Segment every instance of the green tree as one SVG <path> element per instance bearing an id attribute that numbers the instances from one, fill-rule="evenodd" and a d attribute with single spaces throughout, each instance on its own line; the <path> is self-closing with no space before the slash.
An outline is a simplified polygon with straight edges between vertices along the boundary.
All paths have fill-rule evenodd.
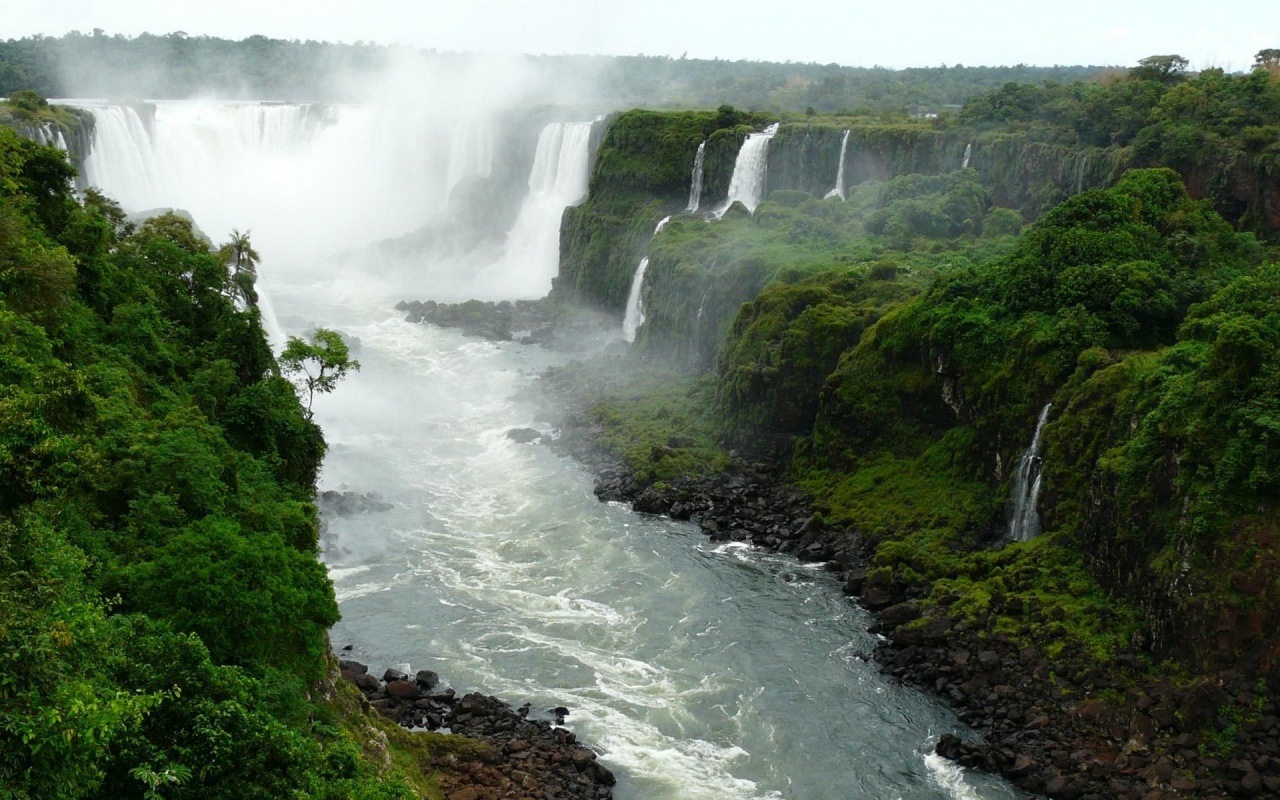
<path id="1" fill-rule="evenodd" d="M 48 106 L 47 100 L 34 91 L 29 90 L 22 90 L 12 93 L 9 98 L 9 103 L 28 112 L 35 113 Z"/>
<path id="2" fill-rule="evenodd" d="M 1144 58 L 1139 61 L 1139 66 L 1132 69 L 1129 75 L 1138 80 L 1150 80 L 1169 85 L 1181 82 L 1186 79 L 1189 61 L 1180 55 L 1173 54 L 1169 55 L 1155 55 Z"/>
<path id="3" fill-rule="evenodd" d="M 310 343 L 292 335 L 278 360 L 283 372 L 290 376 L 302 375 L 307 393 L 306 413 L 309 420 L 312 415 L 312 405 L 316 394 L 329 393 L 335 389 L 338 381 L 345 377 L 349 371 L 357 371 L 361 368 L 358 361 L 351 358 L 347 344 L 337 332 L 321 328 L 313 332 Z"/>

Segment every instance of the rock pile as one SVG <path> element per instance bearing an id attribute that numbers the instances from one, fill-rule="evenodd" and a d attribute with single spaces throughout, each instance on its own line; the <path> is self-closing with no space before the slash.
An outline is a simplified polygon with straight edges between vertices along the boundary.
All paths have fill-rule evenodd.
<path id="1" fill-rule="evenodd" d="M 613 774 L 598 762 L 596 753 L 578 743 L 574 733 L 561 727 L 570 711 L 562 706 L 543 713 L 534 712 L 527 704 L 516 710 L 495 697 L 474 693 L 458 697 L 452 688 L 443 687 L 436 672 L 421 669 L 413 676 L 392 668 L 385 671 L 380 679 L 369 673 L 367 665 L 351 660 L 338 661 L 343 677 L 359 688 L 369 706 L 387 718 L 408 728 L 452 732 L 489 745 L 479 764 L 472 765 L 465 778 L 448 796 L 452 800 L 496 800 L 500 798 L 540 798 L 544 800 L 606 800 L 612 797 Z"/>

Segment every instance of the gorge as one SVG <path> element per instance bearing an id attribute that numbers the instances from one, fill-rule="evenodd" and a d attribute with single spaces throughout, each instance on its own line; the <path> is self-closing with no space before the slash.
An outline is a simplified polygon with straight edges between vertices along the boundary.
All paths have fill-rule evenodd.
<path id="1" fill-rule="evenodd" d="M 874 646 L 866 615 L 844 599 L 832 579 L 812 568 L 739 547 L 708 546 L 693 528 L 595 502 L 588 473 L 540 448 L 517 445 L 503 435 L 512 426 L 548 427 L 528 398 L 538 371 L 561 360 L 539 349 L 467 340 L 457 333 L 405 324 L 390 307 L 407 293 L 448 294 L 431 281 L 441 272 L 393 271 L 364 255 L 329 261 L 324 250 L 349 249 L 404 232 L 463 179 L 527 173 L 527 195 L 510 183 L 493 189 L 525 195 L 496 263 L 442 277 L 455 296 L 538 296 L 549 282 L 560 210 L 584 195 L 588 124 L 546 123 L 527 168 L 475 160 L 462 137 L 409 161 L 408 134 L 376 146 L 353 143 L 380 130 L 371 111 L 243 104 L 157 104 L 148 131 L 132 109 L 97 105 L 100 124 L 86 178 L 136 209 L 181 203 L 204 226 L 251 226 L 263 258 L 258 284 L 286 334 L 301 334 L 314 325 L 336 328 L 360 344 L 361 374 L 316 408 L 330 446 L 320 488 L 379 492 L 392 511 L 330 520 L 330 568 L 344 620 L 333 629 L 334 643 L 355 644 L 355 655 L 376 665 L 436 669 L 455 684 L 546 707 L 568 705 L 571 725 L 617 775 L 616 797 L 806 797 L 851 792 L 872 796 L 1001 798 L 1020 796 L 991 778 L 961 774 L 929 752 L 936 735 L 966 730 L 934 701 L 887 683 L 864 658 Z M 384 164 L 401 163 L 397 184 L 414 187 L 402 217 L 358 205 L 385 178 L 373 168 L 357 173 L 339 148 L 377 149 Z M 299 231 L 288 220 L 320 199 L 332 224 Z M 173 158 L 168 141 L 206 150 L 201 158 Z M 377 222 L 356 236 L 354 221 L 335 222 L 346 214 Z M 256 187 L 247 204 L 233 188 L 248 181 Z M 339 205 L 334 190 L 308 197 L 318 186 L 343 187 Z M 199 186 L 226 187 L 224 191 L 191 192 Z"/>
<path id="2" fill-rule="evenodd" d="M 388 96 L 368 104 L 72 100 L 27 113 L 22 134 L 62 144 L 86 189 L 81 208 L 54 152 L 2 140 L 4 191 L 34 197 L 2 207 L 4 231 L 45 226 L 26 272 L 1 265 L 13 375 L 51 397 L 22 406 L 54 427 L 69 415 L 154 427 L 129 448 L 108 435 L 98 444 L 120 466 L 98 471 L 94 447 L 60 447 L 3 414 L 13 485 L 36 497 L 29 461 L 73 452 L 86 495 L 123 521 L 98 543 L 94 517 L 71 515 L 70 534 L 101 566 L 106 591 L 121 591 L 128 611 L 191 593 L 177 576 L 204 563 L 201 547 L 238 525 L 294 544 L 289 570 L 315 568 L 305 505 L 264 518 L 238 489 L 271 469 L 304 498 L 312 401 L 329 446 L 319 484 L 327 495 L 367 499 L 360 512 L 325 515 L 324 561 L 344 619 L 330 632 L 345 654 L 382 669 L 437 671 L 460 690 L 495 691 L 545 720 L 562 717 L 618 777 L 614 797 L 1259 797 L 1280 788 L 1280 714 L 1275 701 L 1276 81 L 1260 69 L 1163 80 L 1142 71 L 1098 85 L 996 88 L 951 116 L 612 110 L 589 103 L 550 104 L 520 81 L 478 71 L 424 97 Z M 264 352 L 258 320 L 278 351 L 288 335 L 330 338 L 363 365 L 328 397 L 308 399 L 292 412 Z M 1155 108 L 1138 129 L 1110 134 L 1063 110 L 1130 102 L 1136 91 Z M 52 358 L 83 358 L 68 330 L 103 339 L 80 381 L 62 396 Z M 228 433 L 202 436 L 260 449 L 205 457 L 182 425 L 224 423 Z M 1228 105 L 1244 127 L 1185 119 L 1187 94 Z M 188 519 L 191 509 L 248 502 L 232 522 Z M 253 253 L 248 282 L 226 245 L 211 252 L 200 231 Z M 186 338 L 166 331 L 195 331 L 204 356 L 170 365 Z M 42 356 L 27 317 L 57 333 Z M 182 635 L 214 624 L 178 609 Z M 82 265 L 68 279 L 54 247 L 66 247 Z M 332 623 L 319 591 L 306 624 Z M 213 630 L 206 639 L 221 660 L 235 653 Z M 119 409 L 158 397 L 155 417 Z M 129 497 L 111 481 L 133 481 L 153 494 Z M 74 291 L 71 314 L 42 305 Z M 192 399 L 174 403 L 164 381 L 177 381 Z"/>

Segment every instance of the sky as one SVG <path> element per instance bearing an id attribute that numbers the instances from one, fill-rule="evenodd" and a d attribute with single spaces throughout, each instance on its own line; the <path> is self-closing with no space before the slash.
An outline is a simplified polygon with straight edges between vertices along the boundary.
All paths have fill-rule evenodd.
<path id="1" fill-rule="evenodd" d="M 1198 0 L 1080 0 L 1076 2 L 925 0 L 866 2 L 858 0 L 449 0 L 67 0 L 56 1 L 0 0 L 0 38 L 104 29 L 108 34 L 167 33 L 177 31 L 239 39 L 256 33 L 273 38 L 399 44 L 449 51 L 545 54 L 608 54 L 810 62 L 893 67 L 953 65 L 1065 64 L 1130 65 L 1147 55 L 1176 53 L 1189 59 L 1193 68 L 1248 69 L 1257 50 L 1280 46 L 1280 1 L 1261 0 L 1221 7 Z"/>

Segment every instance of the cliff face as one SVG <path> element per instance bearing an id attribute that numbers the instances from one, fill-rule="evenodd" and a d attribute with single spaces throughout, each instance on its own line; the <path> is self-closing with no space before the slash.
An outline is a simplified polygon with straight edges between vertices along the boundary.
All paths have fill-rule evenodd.
<path id="1" fill-rule="evenodd" d="M 716 208 L 727 195 L 737 153 L 748 131 L 765 121 L 722 109 L 718 112 L 627 112 L 609 121 L 593 164 L 589 200 L 566 211 L 561 231 L 561 268 L 552 293 L 556 298 L 619 314 L 623 312 L 637 263 L 648 253 L 655 225 L 662 217 L 683 211 L 687 203 L 692 170 L 699 143 L 706 142 L 701 209 Z M 769 146 L 765 192 L 800 191 L 821 199 L 836 185 L 844 130 L 850 131 L 844 159 L 846 188 L 912 174 L 943 175 L 962 168 L 966 153 L 991 205 L 1015 209 L 1030 221 L 1069 197 L 1114 185 L 1128 168 L 1144 165 L 1130 148 L 1075 146 L 1039 141 L 1028 132 L 989 131 L 978 133 L 960 127 L 919 122 L 871 123 L 839 120 L 783 124 Z M 1266 234 L 1280 230 L 1280 167 L 1273 156 L 1230 156 L 1204 163 L 1174 164 L 1193 198 L 1203 198 L 1235 225 Z M 676 328 L 652 331 L 667 346 L 690 354 L 702 346 L 681 338 L 701 324 L 682 318 L 683 310 L 649 307 L 652 315 L 669 316 Z M 674 267 L 661 256 L 650 258 L 654 277 L 672 274 Z M 716 301 L 709 277 L 699 285 L 683 287 Z M 704 354 L 688 362 L 707 366 L 712 357 Z M 734 291 L 732 299 L 744 302 L 754 297 Z"/>
<path id="2" fill-rule="evenodd" d="M 1017 209 L 1026 219 L 1034 219 L 1059 202 L 1090 189 L 1112 187 L 1128 168 L 1170 166 L 1179 172 L 1193 198 L 1208 200 L 1219 214 L 1242 229 L 1255 231 L 1269 238 L 1280 231 L 1280 156 L 1232 153 L 1165 164 L 1133 152 L 1130 148 L 1067 145 L 1039 140 L 1027 132 L 996 131 L 976 132 L 957 127 L 932 127 L 923 123 L 880 124 L 852 123 L 845 128 L 835 123 L 783 125 L 769 146 L 767 191 L 798 190 L 822 197 L 835 186 L 843 129 L 851 131 L 845 158 L 846 186 L 912 174 L 937 175 L 962 168 L 966 147 L 972 146 L 969 166 L 976 170 L 995 205 Z"/>
<path id="3" fill-rule="evenodd" d="M 9 103 L 0 103 L 0 124 L 13 128 L 22 137 L 43 144 L 57 146 L 66 151 L 71 162 L 82 177 L 84 164 L 92 149 L 94 125 L 94 118 L 88 111 L 60 106 L 46 106 L 37 110 L 24 109 Z"/>

